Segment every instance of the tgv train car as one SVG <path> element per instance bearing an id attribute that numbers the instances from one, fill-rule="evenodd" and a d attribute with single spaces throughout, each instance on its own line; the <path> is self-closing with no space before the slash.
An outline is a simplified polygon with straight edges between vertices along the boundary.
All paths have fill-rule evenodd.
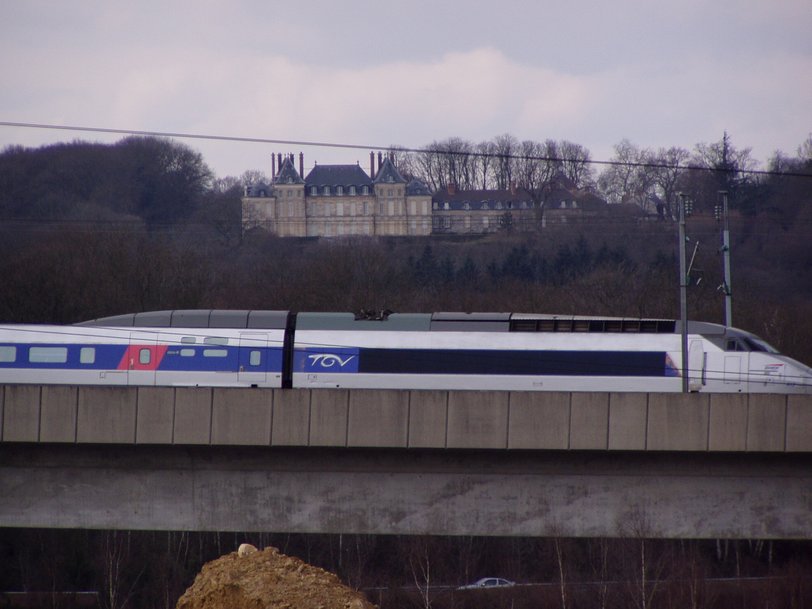
<path id="1" fill-rule="evenodd" d="M 288 313 L 261 311 L 163 311 L 116 316 L 69 326 L 0 325 L 0 382 L 8 383 L 195 386 L 260 386 L 281 387 L 283 350 Z"/>
<path id="2" fill-rule="evenodd" d="M 348 313 L 293 313 L 285 311 L 178 310 L 131 314 L 100 319 L 71 326 L 0 325 L 0 383 L 160 385 L 184 386 L 243 386 L 321 388 L 469 389 L 478 390 L 680 392 L 683 386 L 681 328 L 674 320 L 609 318 L 505 313 L 459 313 L 355 315 Z M 712 323 L 688 322 L 687 373 L 690 391 L 770 393 L 812 393 L 812 369 L 783 355 L 750 333 Z"/>

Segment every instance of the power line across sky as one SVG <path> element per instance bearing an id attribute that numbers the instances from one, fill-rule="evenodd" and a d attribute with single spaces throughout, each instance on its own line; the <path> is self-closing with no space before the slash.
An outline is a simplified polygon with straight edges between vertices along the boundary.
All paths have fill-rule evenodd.
<path id="1" fill-rule="evenodd" d="M 346 143 L 235 136 L 230 135 L 141 130 L 118 128 L 4 121 L 0 121 L 0 126 L 18 128 L 84 132 L 106 134 L 138 136 L 164 137 L 169 138 L 272 145 L 374 151 L 389 150 L 392 146 Z M 471 151 L 460 152 L 441 148 L 422 147 L 418 148 L 398 146 L 397 151 L 407 153 L 421 153 L 432 152 L 440 154 L 474 157 L 525 160 L 544 162 L 559 162 L 574 161 L 597 166 L 616 166 L 661 169 L 674 169 L 708 171 L 725 171 L 718 168 L 695 165 L 670 164 L 661 162 L 601 160 L 518 154 L 502 154 L 497 152 Z M 796 172 L 784 172 L 755 169 L 736 170 L 738 174 L 757 176 L 778 176 L 812 178 L 812 174 Z"/>

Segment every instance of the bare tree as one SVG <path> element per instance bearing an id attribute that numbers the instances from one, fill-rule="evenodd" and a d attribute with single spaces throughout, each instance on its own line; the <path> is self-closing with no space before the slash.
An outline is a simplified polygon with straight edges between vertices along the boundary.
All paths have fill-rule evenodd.
<path id="1" fill-rule="evenodd" d="M 477 185 L 481 190 L 485 190 L 489 188 L 493 180 L 494 162 L 494 142 L 484 141 L 476 145 L 476 171 Z"/>
<path id="2" fill-rule="evenodd" d="M 137 587 L 138 581 L 143 573 L 144 569 L 132 577 L 128 587 L 127 563 L 129 558 L 130 548 L 130 532 L 106 531 L 103 536 L 99 557 L 102 562 L 102 569 L 103 587 L 99 598 L 103 609 L 125 609 L 132 599 Z"/>
<path id="3" fill-rule="evenodd" d="M 603 194 L 610 203 L 618 203 L 633 202 L 643 208 L 654 180 L 652 168 L 646 164 L 650 162 L 652 155 L 648 150 L 639 148 L 627 139 L 623 140 L 614 146 L 615 154 L 612 159 L 612 163 L 601 174 L 598 180 L 598 186 Z"/>
<path id="4" fill-rule="evenodd" d="M 654 183 L 665 207 L 664 215 L 669 218 L 674 217 L 677 195 L 680 190 L 680 183 L 686 171 L 684 166 L 691 154 L 685 149 L 678 147 L 672 147 L 667 149 L 661 148 L 657 151 L 652 160 L 657 166 L 654 172 Z"/>
<path id="5" fill-rule="evenodd" d="M 495 137 L 493 151 L 496 163 L 495 187 L 500 190 L 506 190 L 510 187 L 514 180 L 515 164 L 515 158 L 519 149 L 519 142 L 513 135 L 506 134 Z"/>
<path id="6" fill-rule="evenodd" d="M 563 140 L 558 143 L 558 151 L 561 161 L 561 169 L 564 175 L 574 183 L 578 188 L 585 189 L 591 188 L 593 184 L 593 171 L 591 161 L 591 156 L 588 150 L 579 144 Z"/>

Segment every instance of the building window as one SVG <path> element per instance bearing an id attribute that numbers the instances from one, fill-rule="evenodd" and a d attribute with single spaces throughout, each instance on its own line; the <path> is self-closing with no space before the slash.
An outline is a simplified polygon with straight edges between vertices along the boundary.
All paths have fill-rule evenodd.
<path id="1" fill-rule="evenodd" d="M 331 192 L 330 188 L 329 186 L 325 186 L 324 185 L 322 194 L 326 196 L 330 196 Z"/>
<path id="2" fill-rule="evenodd" d="M 336 187 L 336 195 L 341 196 L 343 195 L 343 186 L 340 185 Z"/>
<path id="3" fill-rule="evenodd" d="M 368 195 L 369 193 L 369 187 L 365 185 L 362 188 L 362 195 Z"/>
<path id="4" fill-rule="evenodd" d="M 310 194 L 311 196 L 315 196 L 318 194 L 317 191 L 317 187 L 315 186 L 311 186 L 310 190 Z"/>
<path id="5" fill-rule="evenodd" d="M 352 196 L 356 195 L 356 188 L 354 185 L 350 185 L 352 186 L 349 186 L 349 195 Z"/>

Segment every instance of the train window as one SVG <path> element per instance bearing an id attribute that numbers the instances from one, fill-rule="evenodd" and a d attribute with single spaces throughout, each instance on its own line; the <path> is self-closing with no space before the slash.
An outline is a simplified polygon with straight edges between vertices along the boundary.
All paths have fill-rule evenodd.
<path id="1" fill-rule="evenodd" d="M 228 338 L 224 337 L 205 337 L 203 343 L 209 345 L 228 345 Z"/>
<path id="2" fill-rule="evenodd" d="M 67 363 L 67 347 L 31 347 L 29 351 L 29 361 L 35 363 Z"/>
<path id="3" fill-rule="evenodd" d="M 142 348 L 139 352 L 139 363 L 145 365 L 151 363 L 151 353 L 150 349 L 146 348 Z"/>
<path id="4" fill-rule="evenodd" d="M 95 363 L 96 348 L 91 347 L 82 347 L 80 350 L 80 364 L 91 364 Z"/>
<path id="5" fill-rule="evenodd" d="M 195 350 L 191 348 L 184 348 L 180 350 L 180 355 L 183 357 L 193 357 L 195 354 Z"/>
<path id="6" fill-rule="evenodd" d="M 196 342 L 196 337 L 192 336 L 184 336 L 180 339 L 181 344 L 195 344 Z"/>
<path id="7" fill-rule="evenodd" d="M 752 351 L 765 352 L 777 354 L 779 351 L 767 343 L 760 339 L 753 337 L 744 337 L 744 341 Z"/>
<path id="8" fill-rule="evenodd" d="M 0 346 L 0 362 L 16 362 L 16 347 L 12 346 Z"/>
<path id="9" fill-rule="evenodd" d="M 737 341 L 735 340 L 728 340 L 726 344 L 726 351 L 734 351 L 741 350 Z"/>
<path id="10" fill-rule="evenodd" d="M 204 357 L 227 357 L 228 353 L 227 349 L 204 349 L 203 353 Z"/>
<path id="11" fill-rule="evenodd" d="M 261 362 L 261 351 L 257 350 L 251 350 L 249 358 L 249 364 L 252 366 L 259 366 Z"/>

